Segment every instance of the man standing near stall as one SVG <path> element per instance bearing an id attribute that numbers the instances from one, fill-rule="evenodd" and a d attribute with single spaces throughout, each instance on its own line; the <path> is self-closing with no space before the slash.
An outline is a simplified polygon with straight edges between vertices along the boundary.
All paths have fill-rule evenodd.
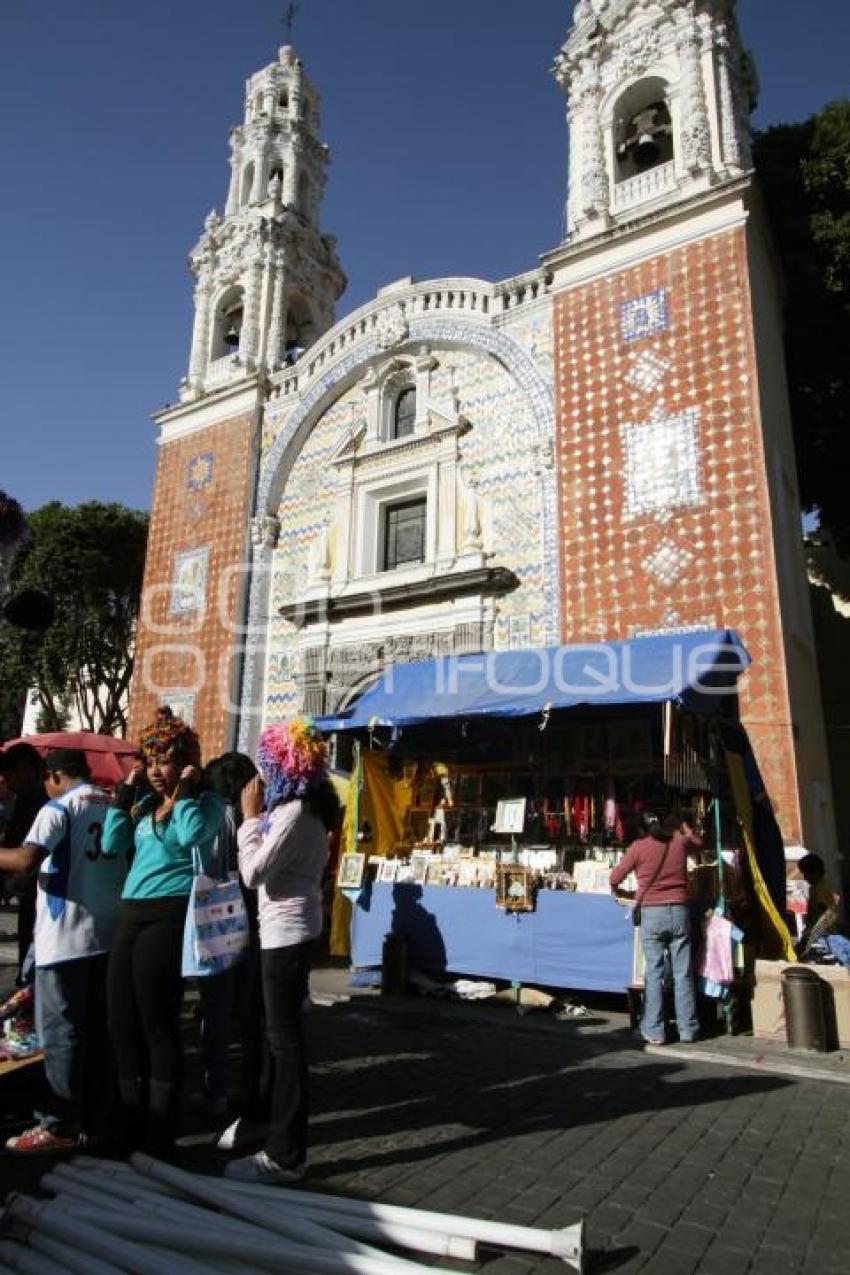
<path id="1" fill-rule="evenodd" d="M 49 1110 L 36 1126 L 7 1141 L 5 1149 L 20 1153 L 75 1149 L 89 1137 L 104 1132 L 109 1109 L 111 1053 L 106 1030 L 105 970 L 118 914 L 119 897 L 128 865 L 122 860 L 101 857 L 101 833 L 110 797 L 92 784 L 85 752 L 73 749 L 53 749 L 44 758 L 46 801 L 18 847 L 0 850 L 0 870 L 37 873 L 37 900 L 34 943 L 36 974 L 36 1024 L 44 1055 L 45 1074 L 50 1091 Z"/>

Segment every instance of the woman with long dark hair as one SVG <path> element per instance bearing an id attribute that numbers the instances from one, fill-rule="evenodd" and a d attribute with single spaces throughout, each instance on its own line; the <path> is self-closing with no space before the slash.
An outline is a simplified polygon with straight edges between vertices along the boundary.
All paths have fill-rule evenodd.
<path id="1" fill-rule="evenodd" d="M 124 784 L 116 790 L 116 805 L 107 812 L 102 835 L 103 855 L 132 854 L 132 864 L 123 889 L 119 922 L 110 957 L 107 979 L 108 1026 L 117 1064 L 120 1097 L 126 1125 L 125 1140 L 166 1155 L 173 1149 L 183 1058 L 180 1025 L 183 932 L 194 873 L 194 850 L 207 872 L 222 822 L 225 803 L 215 792 L 199 793 L 200 746 L 195 732 L 164 706 L 141 736 L 141 760 Z"/>
<path id="2" fill-rule="evenodd" d="M 646 835 L 630 844 L 623 858 L 610 875 L 611 888 L 620 896 L 619 887 L 630 872 L 635 871 L 638 887 L 635 903 L 640 906 L 641 943 L 646 965 L 641 1035 L 648 1044 L 663 1045 L 666 1041 L 663 1003 L 665 972 L 668 960 L 673 978 L 677 1030 L 681 1042 L 688 1043 L 696 1039 L 699 1031 L 692 966 L 690 901 L 687 871 L 688 851 L 701 849 L 702 842 L 678 810 L 673 810 L 662 821 L 646 816 Z"/>
<path id="3" fill-rule="evenodd" d="M 225 1177 L 274 1183 L 297 1182 L 305 1176 L 309 1114 L 308 1069 L 301 1007 L 308 983 L 311 951 L 321 931 L 321 883 L 328 856 L 328 837 L 339 821 L 340 805 L 327 773 L 326 747 L 312 720 L 300 716 L 284 725 L 269 726 L 261 735 L 256 757 L 261 774 L 244 787 L 241 799 L 243 821 L 238 834 L 240 871 L 246 886 L 258 888 L 262 983 L 268 1045 L 274 1067 L 268 1131 L 262 1151 L 230 1162 L 224 1169 Z"/>

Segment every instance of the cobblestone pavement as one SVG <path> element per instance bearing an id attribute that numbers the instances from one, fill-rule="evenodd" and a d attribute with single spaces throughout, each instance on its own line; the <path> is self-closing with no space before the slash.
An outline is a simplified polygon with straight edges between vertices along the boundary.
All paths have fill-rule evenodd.
<path id="1" fill-rule="evenodd" d="M 512 1010 L 371 998 L 315 1008 L 309 1019 L 314 1079 L 310 1187 L 553 1229 L 587 1216 L 588 1271 L 647 1272 L 651 1275 L 844 1274 L 850 1269 L 850 1208 L 846 1207 L 850 1126 L 850 1086 L 750 1072 L 638 1048 L 619 1020 L 603 1030 L 592 1020 L 556 1021 L 517 1017 Z M 453 1269 L 497 1275 L 536 1275 L 568 1269 L 555 1259 L 484 1251 L 477 1267 L 456 1263 Z M 223 1158 L 211 1148 L 212 1130 L 196 1124 L 181 1153 L 186 1167 L 215 1172 Z M 34 1191 L 47 1163 L 0 1157 L 0 1188 Z M 7 1130 L 26 1098 L 18 1082 L 0 1092 Z"/>

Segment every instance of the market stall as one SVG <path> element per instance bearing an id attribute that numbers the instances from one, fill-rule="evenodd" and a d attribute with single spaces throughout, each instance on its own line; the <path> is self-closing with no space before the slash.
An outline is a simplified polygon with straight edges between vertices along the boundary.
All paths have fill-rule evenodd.
<path id="1" fill-rule="evenodd" d="M 781 843 L 756 842 L 751 794 L 759 785 L 753 757 L 737 720 L 735 687 L 750 660 L 734 632 L 721 631 L 582 646 L 490 653 L 394 666 L 347 711 L 319 723 L 343 743 L 354 740 L 355 782 L 339 875 L 332 950 L 350 953 L 355 967 L 378 965 L 385 935 L 403 935 L 415 964 L 424 969 L 585 990 L 624 991 L 634 979 L 634 936 L 627 912 L 609 896 L 608 874 L 638 830 L 642 812 L 680 807 L 708 830 L 714 860 L 692 872 L 694 896 L 711 908 L 719 895 L 744 894 L 752 928 L 762 948 L 787 954 L 786 933 L 780 913 L 784 888 Z"/>

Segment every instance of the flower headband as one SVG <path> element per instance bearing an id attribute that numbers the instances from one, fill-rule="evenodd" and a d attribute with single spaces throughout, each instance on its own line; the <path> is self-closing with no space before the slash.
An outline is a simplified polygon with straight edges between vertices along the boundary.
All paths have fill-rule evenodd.
<path id="1" fill-rule="evenodd" d="M 327 771 L 327 747 L 312 718 L 296 717 L 287 722 L 271 725 L 261 733 L 257 749 L 256 760 L 266 786 L 266 803 L 268 810 L 280 802 L 303 796 L 325 776 Z"/>
<path id="2" fill-rule="evenodd" d="M 162 706 L 157 711 L 155 720 L 142 731 L 140 741 L 140 749 L 143 760 L 147 762 L 152 756 L 182 766 L 189 765 L 200 766 L 200 745 L 197 735 L 189 725 L 175 716 L 170 707 Z"/>

